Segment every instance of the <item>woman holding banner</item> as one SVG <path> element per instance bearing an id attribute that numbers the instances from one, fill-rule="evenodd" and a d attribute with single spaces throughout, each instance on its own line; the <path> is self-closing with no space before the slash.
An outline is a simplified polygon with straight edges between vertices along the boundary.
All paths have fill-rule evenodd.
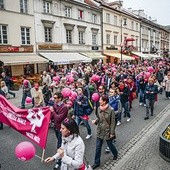
<path id="1" fill-rule="evenodd" d="M 70 118 L 65 118 L 61 125 L 62 141 L 62 146 L 58 149 L 56 154 L 54 156 L 50 157 L 48 157 L 45 161 L 46 163 L 54 161 L 56 159 L 61 159 L 62 162 L 60 170 L 73 170 L 81 168 L 84 165 L 83 160 L 84 155 L 85 147 L 84 143 L 82 139 L 79 135 L 79 129 L 74 119 Z"/>

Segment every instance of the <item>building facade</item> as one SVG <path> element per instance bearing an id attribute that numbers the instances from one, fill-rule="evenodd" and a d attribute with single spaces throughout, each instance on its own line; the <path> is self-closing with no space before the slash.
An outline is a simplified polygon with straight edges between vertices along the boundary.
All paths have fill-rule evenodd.
<path id="1" fill-rule="evenodd" d="M 69 64 L 69 61 L 62 61 L 61 58 L 66 60 L 67 56 L 71 57 L 78 58 L 82 58 L 83 63 L 83 56 L 85 57 L 88 53 L 93 51 L 95 52 L 99 51 L 99 55 L 101 56 L 101 22 L 100 18 L 101 13 L 99 8 L 97 7 L 97 3 L 91 1 L 85 0 L 35 0 L 34 3 L 35 24 L 36 38 L 36 48 L 38 53 L 43 56 L 53 61 L 57 65 L 64 64 Z M 82 60 L 77 60 L 78 64 Z M 76 63 L 76 60 L 72 61 Z"/>
<path id="2" fill-rule="evenodd" d="M 12 0 L 1 0 L 0 7 L 0 58 L 4 63 L 6 71 L 10 76 L 15 75 L 20 75 L 39 72 L 38 71 L 38 69 L 44 68 L 44 64 L 42 63 L 46 63 L 46 60 L 36 55 L 35 50 L 35 39 L 34 18 L 34 14 L 33 1 L 31 0 L 16 0 L 15 2 L 15 6 Z"/>

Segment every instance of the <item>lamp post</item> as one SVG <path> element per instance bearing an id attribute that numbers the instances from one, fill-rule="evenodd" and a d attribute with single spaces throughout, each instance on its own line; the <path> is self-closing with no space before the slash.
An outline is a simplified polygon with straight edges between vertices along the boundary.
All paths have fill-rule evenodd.
<path id="1" fill-rule="evenodd" d="M 127 19 L 124 19 L 124 23 L 122 25 L 122 18 L 121 21 L 121 60 L 120 64 L 122 65 L 122 56 L 123 50 L 122 52 L 123 48 L 123 45 L 122 38 L 123 40 L 122 35 L 122 26 L 126 26 L 127 25 L 126 20 Z"/>

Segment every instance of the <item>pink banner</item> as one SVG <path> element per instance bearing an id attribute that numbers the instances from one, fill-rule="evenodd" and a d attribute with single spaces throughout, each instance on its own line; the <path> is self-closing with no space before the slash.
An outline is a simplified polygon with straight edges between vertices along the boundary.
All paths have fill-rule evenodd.
<path id="1" fill-rule="evenodd" d="M 51 113 L 48 107 L 39 108 L 29 109 L 28 110 L 24 109 L 17 108 L 17 107 L 13 105 L 5 98 L 1 95 L 0 96 L 0 122 L 2 122 L 6 124 L 22 134 L 23 135 L 27 137 L 33 141 L 39 146 L 44 149 L 45 149 L 48 132 L 49 124 Z"/>

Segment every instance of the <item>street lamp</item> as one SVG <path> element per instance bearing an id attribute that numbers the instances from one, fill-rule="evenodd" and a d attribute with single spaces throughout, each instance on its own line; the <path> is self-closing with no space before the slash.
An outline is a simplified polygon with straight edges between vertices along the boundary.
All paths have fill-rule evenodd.
<path id="1" fill-rule="evenodd" d="M 121 20 L 121 63 L 120 63 L 122 66 L 122 54 L 123 50 L 122 52 L 123 48 L 122 35 L 122 26 L 125 26 L 127 25 L 126 20 L 128 19 L 124 19 L 123 25 L 122 24 L 122 18 Z"/>

